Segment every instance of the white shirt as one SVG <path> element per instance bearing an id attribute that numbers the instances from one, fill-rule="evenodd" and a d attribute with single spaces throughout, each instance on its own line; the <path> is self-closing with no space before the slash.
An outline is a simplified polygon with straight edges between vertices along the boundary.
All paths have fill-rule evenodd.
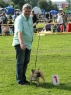
<path id="1" fill-rule="evenodd" d="M 63 19 L 61 15 L 58 15 L 57 22 L 59 24 L 63 24 Z"/>

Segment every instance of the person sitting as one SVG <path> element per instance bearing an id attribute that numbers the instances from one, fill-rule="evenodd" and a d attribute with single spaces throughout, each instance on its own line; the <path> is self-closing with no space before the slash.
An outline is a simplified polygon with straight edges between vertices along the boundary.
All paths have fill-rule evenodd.
<path id="1" fill-rule="evenodd" d="M 50 20 L 48 21 L 47 22 L 45 26 L 45 30 L 47 31 L 51 31 L 51 27 Z"/>
<path id="2" fill-rule="evenodd" d="M 5 23 L 2 27 L 2 35 L 6 35 L 4 36 L 9 35 L 10 35 L 9 28 L 10 27 L 6 24 L 5 26 Z"/>
<path id="3" fill-rule="evenodd" d="M 9 25 L 10 30 L 12 30 L 14 34 L 14 26 L 13 23 L 14 25 L 13 20 L 9 19 L 8 23 Z"/>

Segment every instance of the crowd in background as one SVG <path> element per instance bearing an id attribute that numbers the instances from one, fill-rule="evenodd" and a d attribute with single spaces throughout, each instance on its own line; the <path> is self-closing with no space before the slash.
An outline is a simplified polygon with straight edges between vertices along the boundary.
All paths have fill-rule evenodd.
<path id="1" fill-rule="evenodd" d="M 53 25 L 53 32 L 57 32 L 55 31 L 59 32 L 63 32 L 66 31 L 67 18 L 67 14 L 66 16 L 65 12 L 61 12 L 63 13 L 59 13 L 56 15 L 50 15 L 50 16 L 46 14 L 46 16 L 48 20 L 45 26 L 46 31 L 51 31 L 51 24 L 50 24 L 52 21 Z"/>
<path id="2" fill-rule="evenodd" d="M 46 25 L 45 24 L 44 28 L 46 31 L 51 31 L 51 28 L 52 24 L 50 23 L 54 22 L 55 24 L 53 26 L 53 32 L 57 32 L 55 31 L 59 32 L 63 32 L 66 31 L 67 19 L 68 17 L 65 13 L 65 12 L 60 13 L 56 14 L 53 15 L 48 13 L 48 12 L 44 15 L 40 15 L 38 14 L 36 15 L 33 10 L 31 14 L 32 17 L 34 26 L 33 26 L 35 30 L 35 33 L 37 31 L 36 28 L 36 24 L 41 22 L 43 20 L 44 23 L 45 21 Z M 8 34 L 6 35 L 10 34 L 9 35 L 14 33 L 14 25 L 13 25 L 15 20 L 18 15 L 20 15 L 20 14 L 15 12 L 14 15 L 7 15 L 3 12 L 0 16 L 0 34 L 6 34 L 4 35 Z"/>
<path id="3" fill-rule="evenodd" d="M 14 15 L 7 15 L 3 12 L 4 13 L 0 14 L 0 34 L 8 34 L 6 35 L 10 34 L 9 35 L 14 33 L 14 22 L 16 18 L 16 17 L 20 14 L 15 12 Z"/>
<path id="4" fill-rule="evenodd" d="M 45 25 L 43 30 L 47 31 L 51 31 L 53 27 L 53 32 L 65 32 L 66 30 L 66 28 L 68 21 L 67 17 L 68 18 L 67 14 L 64 13 L 66 12 L 59 12 L 58 14 L 54 14 L 52 15 L 51 13 L 47 13 L 44 15 L 40 15 L 38 16 L 37 14 L 37 18 L 38 22 L 45 22 Z M 36 19 L 35 15 L 34 18 L 35 19 Z"/>

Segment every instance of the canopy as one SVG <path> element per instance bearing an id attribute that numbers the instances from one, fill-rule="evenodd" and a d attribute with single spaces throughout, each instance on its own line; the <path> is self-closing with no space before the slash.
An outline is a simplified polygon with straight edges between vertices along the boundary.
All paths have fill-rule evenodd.
<path id="1" fill-rule="evenodd" d="M 37 6 L 32 9 L 33 10 L 35 14 L 41 14 L 41 9 Z"/>
<path id="2" fill-rule="evenodd" d="M 66 10 L 65 13 L 67 14 L 71 14 L 71 10 Z"/>
<path id="3" fill-rule="evenodd" d="M 50 13 L 53 14 L 58 14 L 58 11 L 54 10 L 51 10 Z"/>
<path id="4" fill-rule="evenodd" d="M 7 15 L 11 15 L 9 14 L 13 15 L 14 13 L 14 8 L 10 6 L 9 6 L 4 9 L 6 10 L 4 10 Z"/>

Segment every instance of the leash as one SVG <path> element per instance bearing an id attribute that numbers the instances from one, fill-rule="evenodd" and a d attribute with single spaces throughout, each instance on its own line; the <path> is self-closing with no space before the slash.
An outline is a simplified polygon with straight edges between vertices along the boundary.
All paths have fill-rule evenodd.
<path id="1" fill-rule="evenodd" d="M 35 63 L 35 68 L 36 70 L 36 66 L 38 54 L 39 43 L 40 39 L 40 35 L 39 33 L 38 42 L 36 54 Z"/>
<path id="2" fill-rule="evenodd" d="M 39 36 L 38 36 L 37 51 L 36 51 L 36 58 L 35 58 L 35 69 L 36 69 L 37 57 L 38 57 L 38 48 L 39 48 L 40 34 L 39 32 L 37 32 L 39 34 Z M 43 30 L 43 28 L 40 31 L 42 31 Z M 39 29 L 39 28 L 38 28 Z M 38 30 L 39 31 L 39 30 Z"/>
<path id="3" fill-rule="evenodd" d="M 39 36 L 38 36 L 37 51 L 36 51 L 36 58 L 35 58 L 35 70 L 36 70 L 37 57 L 38 57 L 38 48 L 39 48 L 40 34 L 39 32 L 37 32 L 39 34 Z M 37 23 L 34 23 L 33 26 L 36 25 Z M 43 29 L 41 30 L 42 31 Z M 39 30 L 36 30 L 39 31 Z M 38 28 L 38 29 L 40 29 Z"/>

